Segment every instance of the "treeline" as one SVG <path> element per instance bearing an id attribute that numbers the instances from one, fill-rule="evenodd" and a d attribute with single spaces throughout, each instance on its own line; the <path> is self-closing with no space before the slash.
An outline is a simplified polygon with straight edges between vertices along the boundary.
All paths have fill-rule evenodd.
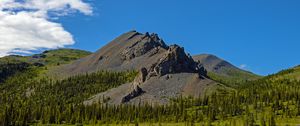
<path id="1" fill-rule="evenodd" d="M 63 115 L 68 108 L 69 107 L 77 108 L 77 106 L 90 97 L 96 94 L 118 86 L 125 83 L 133 81 L 134 77 L 138 74 L 134 71 L 122 72 L 115 72 L 99 71 L 99 72 L 71 77 L 63 80 L 54 80 L 45 78 L 39 79 L 35 78 L 39 71 L 35 69 L 31 69 L 26 71 L 6 80 L 0 87 L 1 90 L 0 95 L 0 124 L 7 125 L 26 125 L 30 122 L 31 123 L 41 120 L 48 123 L 53 123 L 53 118 L 59 117 L 58 115 Z M 54 117 L 51 115 L 55 115 Z"/>
<path id="2" fill-rule="evenodd" d="M 24 62 L 19 62 L 21 63 L 0 63 L 0 83 L 4 82 L 6 78 L 7 79 L 10 75 L 11 76 L 17 73 L 17 72 L 21 72 L 25 70 L 27 70 L 30 65 L 29 64 Z"/>

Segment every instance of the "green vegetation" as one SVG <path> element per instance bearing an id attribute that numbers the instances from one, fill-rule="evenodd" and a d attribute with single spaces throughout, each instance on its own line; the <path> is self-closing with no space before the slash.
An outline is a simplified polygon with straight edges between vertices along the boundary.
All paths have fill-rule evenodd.
<path id="1" fill-rule="evenodd" d="M 60 81 L 48 79 L 47 78 L 37 79 L 34 77 L 38 75 L 38 70 L 33 67 L 25 72 L 19 73 L 9 78 L 3 83 L 0 86 L 0 125 L 26 125 L 30 123 L 40 122 L 41 123 L 57 123 L 59 124 L 67 121 L 73 124 L 80 121 L 72 114 L 80 115 L 85 108 L 83 107 L 82 102 L 86 99 L 96 94 L 115 87 L 133 80 L 137 73 L 135 72 L 118 72 L 114 73 L 102 71 L 90 74 L 74 76 Z"/>
<path id="2" fill-rule="evenodd" d="M 26 63 L 40 65 L 52 66 L 69 63 L 72 61 L 73 61 L 88 55 L 92 53 L 89 52 L 80 50 L 72 49 L 58 49 L 56 50 L 52 50 L 46 51 L 40 54 L 36 54 L 32 56 L 18 56 L 16 55 L 8 56 L 1 58 L 0 59 L 0 64 L 15 63 L 25 62 Z"/>
<path id="3" fill-rule="evenodd" d="M 13 75 L 17 73 L 17 72 L 21 72 L 27 70 L 27 69 L 30 65 L 26 63 L 22 62 L 20 63 L 14 63 L 0 64 L 0 83 L 5 81 L 8 77 Z"/>
<path id="4" fill-rule="evenodd" d="M 269 78 L 280 79 L 293 79 L 300 80 L 300 66 L 296 66 L 298 67 L 290 68 L 292 69 L 283 70 L 276 74 L 270 75 Z"/>
<path id="5" fill-rule="evenodd" d="M 212 79 L 216 81 L 229 87 L 236 88 L 237 88 L 242 85 L 249 81 L 257 80 L 258 79 L 262 77 L 257 75 L 256 75 L 252 73 L 245 71 L 238 70 L 234 69 L 222 68 L 222 71 L 227 74 L 225 75 L 212 72 L 208 72 L 208 76 Z"/>
<path id="6" fill-rule="evenodd" d="M 32 56 L 21 56 L 13 55 L 0 58 L 0 82 L 2 82 L 9 77 L 14 75 L 20 72 L 22 72 L 29 69 L 29 68 L 33 68 L 38 72 L 36 78 L 41 78 L 46 76 L 48 72 L 49 71 L 54 68 L 58 67 L 61 65 L 69 63 L 73 61 L 91 54 L 90 52 L 80 50 L 72 49 L 58 49 L 56 50 L 52 50 L 46 51 L 40 54 L 36 54 Z"/>
<path id="7" fill-rule="evenodd" d="M 282 75 L 291 74 L 291 71 L 284 71 L 274 75 L 257 80 L 247 82 L 239 87 L 234 93 L 221 94 L 217 93 L 201 98 L 186 98 L 182 97 L 172 100 L 172 103 L 163 106 L 153 105 L 142 105 L 136 106 L 130 105 L 110 106 L 104 103 L 99 103 L 87 106 L 83 105 L 82 102 L 89 97 L 95 94 L 120 85 L 120 84 L 132 81 L 137 72 L 127 72 L 113 73 L 104 71 L 91 74 L 76 76 L 59 81 L 51 80 L 46 78 L 36 81 L 29 79 L 35 75 L 34 70 L 30 70 L 25 74 L 21 74 L 14 78 L 8 79 L 1 87 L 0 101 L 1 105 L 0 123 L 6 125 L 19 125 L 36 123 L 41 124 L 118 124 L 152 123 L 155 124 L 164 123 L 194 125 L 262 125 L 291 124 L 299 123 L 300 109 L 300 81 L 289 78 L 281 78 Z"/>
<path id="8" fill-rule="evenodd" d="M 300 67 L 296 67 L 291 69 L 282 71 L 277 74 L 252 80 L 246 80 L 238 78 L 232 78 L 216 76 L 209 74 L 211 78 L 228 86 L 232 89 L 231 93 L 212 93 L 201 98 L 181 97 L 175 99 L 171 99 L 172 103 L 165 105 L 152 105 L 144 104 L 134 106 L 126 104 L 113 106 L 105 103 L 105 97 L 101 102 L 90 105 L 84 105 L 83 102 L 96 94 L 132 81 L 138 73 L 134 71 L 120 72 L 112 72 L 102 71 L 81 75 L 74 76 L 60 80 L 56 80 L 45 77 L 38 77 L 45 68 L 56 66 L 57 62 L 64 63 L 71 62 L 66 58 L 57 58 L 58 54 L 51 52 L 44 52 L 49 55 L 39 60 L 43 65 L 33 64 L 37 62 L 24 62 L 21 60 L 10 60 L 4 63 L 2 58 L 0 66 L 0 125 L 31 125 L 36 124 L 40 125 L 47 124 L 51 124 L 94 125 L 111 124 L 112 126 L 117 125 L 129 124 L 134 125 L 185 125 L 189 126 L 198 125 L 250 125 L 272 126 L 275 125 L 296 125 L 300 123 Z M 46 57 L 52 60 L 45 60 Z M 50 53 L 53 57 L 51 58 Z"/>

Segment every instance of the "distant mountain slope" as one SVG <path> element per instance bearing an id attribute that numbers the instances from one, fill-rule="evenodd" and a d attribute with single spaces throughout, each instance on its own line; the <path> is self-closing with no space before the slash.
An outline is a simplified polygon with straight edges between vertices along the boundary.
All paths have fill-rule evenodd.
<path id="1" fill-rule="evenodd" d="M 267 78 L 277 80 L 289 79 L 290 80 L 299 80 L 300 82 L 300 65 L 297 66 L 286 70 L 283 70 L 275 74 L 274 74 L 267 76 Z"/>
<path id="2" fill-rule="evenodd" d="M 0 58 L 0 64 L 10 63 L 23 62 L 34 64 L 47 65 L 53 65 L 66 64 L 83 57 L 88 55 L 91 54 L 90 52 L 81 50 L 73 49 L 55 49 L 57 50 L 52 50 L 44 51 L 44 52 L 40 54 L 36 54 L 31 56 L 23 56 L 13 55 Z"/>
<path id="3" fill-rule="evenodd" d="M 230 63 L 216 56 L 209 54 L 203 54 L 199 55 L 193 56 L 193 59 L 203 65 L 204 67 L 208 72 L 210 77 L 215 80 L 225 84 L 229 86 L 236 86 L 238 82 L 239 83 L 242 83 L 242 81 L 253 80 L 260 78 L 260 76 L 256 75 L 255 74 L 248 71 L 243 70 L 236 67 Z"/>
<path id="4" fill-rule="evenodd" d="M 199 61 L 201 65 L 203 65 L 207 71 L 222 75 L 227 76 L 239 76 L 247 78 L 254 78 L 258 76 L 250 72 L 240 69 L 236 67 L 230 63 L 216 56 L 209 54 L 202 54 L 200 55 L 193 56 L 193 58 L 195 61 Z"/>
<path id="5" fill-rule="evenodd" d="M 31 56 L 23 56 L 13 55 L 0 58 L 0 83 L 2 82 L 9 77 L 21 72 L 23 73 L 25 71 L 30 69 L 34 69 L 40 72 L 39 76 L 43 75 L 41 74 L 43 73 L 47 73 L 49 69 L 51 69 L 60 65 L 70 63 L 70 62 L 91 54 L 90 52 L 80 50 L 72 49 L 55 49 L 57 50 L 52 50 L 46 51 L 40 54 L 36 54 Z"/>

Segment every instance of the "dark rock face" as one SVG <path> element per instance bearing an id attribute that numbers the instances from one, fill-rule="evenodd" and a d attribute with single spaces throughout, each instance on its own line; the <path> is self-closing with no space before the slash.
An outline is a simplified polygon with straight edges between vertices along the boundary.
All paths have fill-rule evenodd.
<path id="1" fill-rule="evenodd" d="M 196 62 L 195 62 L 191 56 L 186 55 L 183 48 L 177 45 L 173 45 L 169 47 L 167 52 L 165 52 L 164 56 L 159 59 L 158 61 L 151 65 L 151 67 L 147 68 L 143 67 L 139 72 L 139 76 L 135 78 L 134 83 L 134 85 L 139 85 L 141 84 L 152 77 L 156 76 L 160 77 L 168 74 L 181 73 L 199 73 L 199 75 L 206 77 L 207 72 L 203 66 Z"/>
<path id="2" fill-rule="evenodd" d="M 133 85 L 139 85 L 146 81 L 146 76 L 147 78 L 148 73 L 147 69 L 143 67 L 139 72 L 139 74 L 135 79 L 133 83 Z"/>
<path id="3" fill-rule="evenodd" d="M 202 77 L 207 77 L 206 75 L 207 73 L 203 66 L 194 61 L 192 57 L 187 55 L 186 54 L 183 48 L 177 45 L 173 45 L 168 48 L 168 49 L 163 56 L 158 61 L 151 65 L 151 67 L 147 68 L 143 67 L 140 71 L 138 76 L 137 76 L 132 84 L 133 88 L 133 90 L 127 95 L 122 99 L 122 103 L 128 102 L 132 99 L 143 94 L 144 91 L 140 88 L 140 85 L 144 83 L 146 81 L 155 76 L 156 76 L 160 77 L 168 74 L 183 73 L 198 73 L 199 75 L 199 79 L 204 78 Z M 167 76 L 166 80 L 167 79 L 170 79 L 171 76 Z"/>
<path id="4" fill-rule="evenodd" d="M 144 93 L 144 92 L 139 86 L 135 86 L 134 88 L 129 94 L 122 98 L 122 99 L 121 103 L 125 103 L 138 96 Z"/>
<path id="5" fill-rule="evenodd" d="M 195 63 L 194 60 L 186 55 L 183 48 L 182 48 L 177 45 L 172 45 L 168 50 L 166 53 L 157 63 L 153 64 L 149 70 L 150 76 L 162 76 L 168 74 L 184 72 L 193 73 L 198 71 L 196 69 L 197 67 L 196 61 Z"/>
<path id="6" fill-rule="evenodd" d="M 138 57 L 145 54 L 146 53 L 155 48 L 162 48 L 167 49 L 168 47 L 164 42 L 163 40 L 159 38 L 157 34 L 153 34 L 149 35 L 148 31 L 140 40 L 134 43 L 130 46 L 125 49 L 121 54 L 122 56 L 122 60 L 130 60 L 136 57 Z"/>

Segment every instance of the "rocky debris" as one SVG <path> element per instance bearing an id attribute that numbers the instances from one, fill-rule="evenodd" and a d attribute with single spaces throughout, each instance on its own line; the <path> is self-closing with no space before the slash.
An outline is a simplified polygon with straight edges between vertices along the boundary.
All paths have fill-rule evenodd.
<path id="1" fill-rule="evenodd" d="M 207 71 L 203 65 L 199 63 L 197 63 L 198 67 L 197 65 L 196 69 L 199 73 L 199 78 L 203 79 L 205 76 L 205 78 L 209 78 L 207 75 Z"/>
<path id="2" fill-rule="evenodd" d="M 168 80 L 173 77 L 171 75 L 167 75 L 166 78 L 166 80 Z"/>
<path id="3" fill-rule="evenodd" d="M 127 102 L 136 97 L 142 94 L 143 93 L 145 92 L 138 86 L 140 85 L 146 81 L 146 78 L 148 74 L 147 69 L 143 67 L 142 69 L 141 67 L 141 69 L 138 76 L 135 78 L 132 84 L 133 89 L 132 90 L 129 94 L 124 97 L 123 97 L 121 102 L 123 103 Z"/>
<path id="4" fill-rule="evenodd" d="M 141 84 L 146 81 L 146 76 L 147 78 L 148 73 L 147 69 L 143 67 L 142 69 L 141 67 L 141 69 L 138 76 L 134 79 L 133 85 L 136 85 L 137 86 Z"/>
<path id="5" fill-rule="evenodd" d="M 121 103 L 125 103 L 130 101 L 132 99 L 136 97 L 142 95 L 140 94 L 146 93 L 137 85 L 135 85 L 134 88 L 129 94 L 122 98 Z"/>
<path id="6" fill-rule="evenodd" d="M 168 47 L 165 43 L 161 38 L 159 38 L 158 34 L 154 33 L 153 33 L 149 36 L 151 37 L 153 41 L 158 42 L 161 47 L 167 49 Z"/>
<path id="7" fill-rule="evenodd" d="M 98 59 L 98 61 L 100 61 L 105 57 L 102 56 L 101 55 Z"/>
<path id="8" fill-rule="evenodd" d="M 121 52 L 122 58 L 120 59 L 125 60 L 130 60 L 136 57 L 138 57 L 145 54 L 151 50 L 153 49 L 162 48 L 167 49 L 168 47 L 164 42 L 163 40 L 159 38 L 157 34 L 153 34 L 149 35 L 148 31 L 140 40 L 134 43 L 130 46 L 125 49 L 125 50 Z"/>

